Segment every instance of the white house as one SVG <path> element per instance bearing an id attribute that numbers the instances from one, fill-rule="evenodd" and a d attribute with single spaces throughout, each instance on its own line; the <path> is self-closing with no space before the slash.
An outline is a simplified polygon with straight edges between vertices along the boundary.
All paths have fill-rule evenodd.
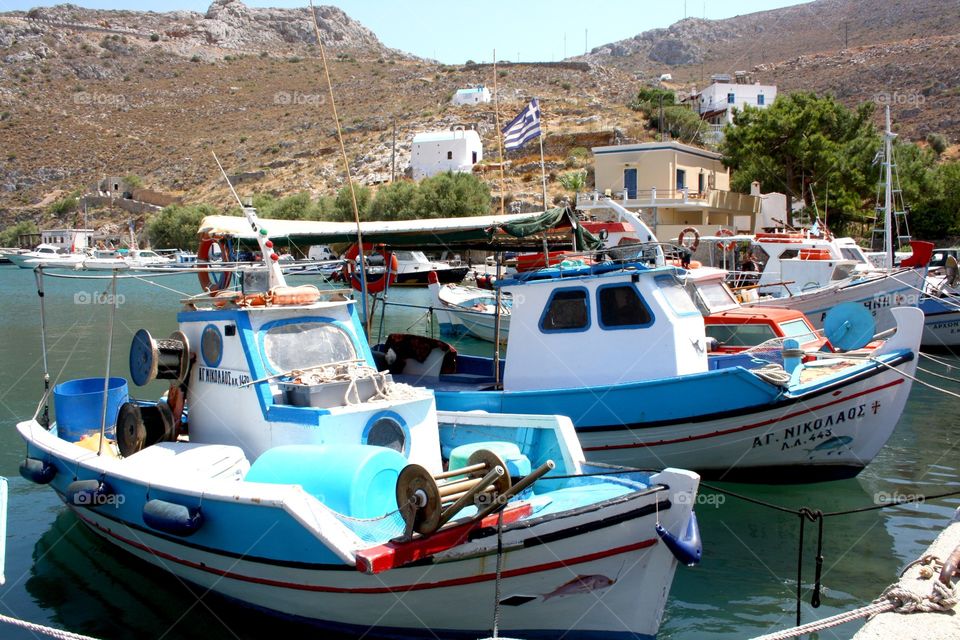
<path id="1" fill-rule="evenodd" d="M 741 110 L 746 106 L 765 108 L 774 102 L 778 88 L 774 85 L 762 85 L 758 82 L 752 84 L 748 82 L 749 78 L 744 72 L 737 72 L 735 81 L 725 74 L 717 74 L 711 77 L 714 82 L 699 92 L 694 91 L 689 99 L 702 118 L 711 124 L 724 125 L 733 122 L 733 107 Z"/>
<path id="2" fill-rule="evenodd" d="M 93 229 L 53 229 L 41 231 L 41 242 L 45 244 L 49 244 L 54 246 L 61 250 L 68 252 L 81 251 L 92 246 Z"/>
<path id="3" fill-rule="evenodd" d="M 454 105 L 478 104 L 491 102 L 491 95 L 489 90 L 484 86 L 480 86 L 464 89 L 458 89 L 451 99 L 451 103 Z"/>
<path id="4" fill-rule="evenodd" d="M 483 158 L 482 142 L 479 135 L 475 130 L 458 127 L 451 130 L 421 133 L 414 136 L 411 151 L 411 165 L 413 179 L 417 180 L 447 171 L 462 172 L 471 172 L 473 166 Z"/>

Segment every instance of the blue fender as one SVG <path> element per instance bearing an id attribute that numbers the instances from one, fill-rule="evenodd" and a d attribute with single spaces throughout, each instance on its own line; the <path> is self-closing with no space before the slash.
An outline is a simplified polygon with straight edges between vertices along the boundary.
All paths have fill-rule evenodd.
<path id="1" fill-rule="evenodd" d="M 101 506 L 114 501 L 116 493 L 110 485 L 105 480 L 95 479 L 77 480 L 68 485 L 65 493 L 67 502 L 72 505 L 76 506 L 91 507 Z"/>
<path id="2" fill-rule="evenodd" d="M 142 517 L 145 524 L 153 529 L 182 537 L 187 537 L 199 530 L 203 523 L 202 514 L 199 507 L 190 507 L 158 499 L 153 499 L 146 502 L 143 508 Z"/>
<path id="3" fill-rule="evenodd" d="M 691 511 L 683 537 L 679 539 L 669 532 L 658 522 L 655 527 L 657 533 L 667 547 L 678 561 L 687 566 L 698 565 L 702 557 L 702 544 L 696 514 Z"/>
<path id="4" fill-rule="evenodd" d="M 19 471 L 21 476 L 28 480 L 37 484 L 49 484 L 53 479 L 57 472 L 57 468 L 48 460 L 42 460 L 35 458 L 28 457 L 20 464 Z"/>

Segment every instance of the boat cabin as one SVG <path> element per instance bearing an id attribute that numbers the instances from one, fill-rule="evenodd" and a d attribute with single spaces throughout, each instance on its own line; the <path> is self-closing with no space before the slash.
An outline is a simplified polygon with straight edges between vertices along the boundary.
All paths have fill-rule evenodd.
<path id="1" fill-rule="evenodd" d="M 503 381 L 504 390 L 539 389 L 568 386 L 572 377 L 582 379 L 584 387 L 645 379 L 666 378 L 707 370 L 706 338 L 701 314 L 681 284 L 678 268 L 670 267 L 649 269 L 639 264 L 606 264 L 575 267 L 553 267 L 503 281 L 500 286 L 513 297 L 510 330 Z"/>
<path id="2" fill-rule="evenodd" d="M 377 372 L 352 300 L 337 298 L 305 304 L 252 306 L 229 303 L 218 309 L 185 310 L 177 315 L 184 345 L 193 345 L 197 357 L 187 377 L 190 442 L 237 445 L 251 461 L 275 446 L 291 444 L 375 444 L 393 449 L 435 473 L 441 471 L 435 409 L 430 392 L 405 388 L 403 402 L 387 398 L 386 386 L 393 384 L 388 375 Z"/>

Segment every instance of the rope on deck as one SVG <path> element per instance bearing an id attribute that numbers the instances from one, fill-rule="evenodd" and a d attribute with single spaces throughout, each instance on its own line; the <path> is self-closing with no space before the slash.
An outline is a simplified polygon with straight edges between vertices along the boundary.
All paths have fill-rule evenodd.
<path id="1" fill-rule="evenodd" d="M 62 640 L 98 640 L 98 639 L 88 636 L 29 622 L 15 618 L 0 614 L 0 622 L 4 623 L 30 631 L 34 633 Z"/>

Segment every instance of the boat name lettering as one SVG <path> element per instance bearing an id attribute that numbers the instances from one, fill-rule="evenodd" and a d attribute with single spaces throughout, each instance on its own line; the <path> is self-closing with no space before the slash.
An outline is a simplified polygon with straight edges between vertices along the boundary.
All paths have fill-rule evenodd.
<path id="1" fill-rule="evenodd" d="M 833 413 L 823 418 L 818 418 L 806 421 L 783 429 L 782 433 L 771 432 L 753 438 L 752 448 L 762 447 L 774 443 L 781 443 L 781 451 L 824 438 L 830 438 L 833 434 L 830 427 L 842 424 L 847 421 L 865 417 L 867 407 L 866 403 Z M 876 407 L 871 406 L 875 415 L 879 407 L 879 402 Z"/>
<path id="2" fill-rule="evenodd" d="M 224 369 L 200 367 L 198 375 L 199 382 L 216 384 L 235 387 L 239 387 L 248 384 L 251 378 L 247 374 Z"/>

